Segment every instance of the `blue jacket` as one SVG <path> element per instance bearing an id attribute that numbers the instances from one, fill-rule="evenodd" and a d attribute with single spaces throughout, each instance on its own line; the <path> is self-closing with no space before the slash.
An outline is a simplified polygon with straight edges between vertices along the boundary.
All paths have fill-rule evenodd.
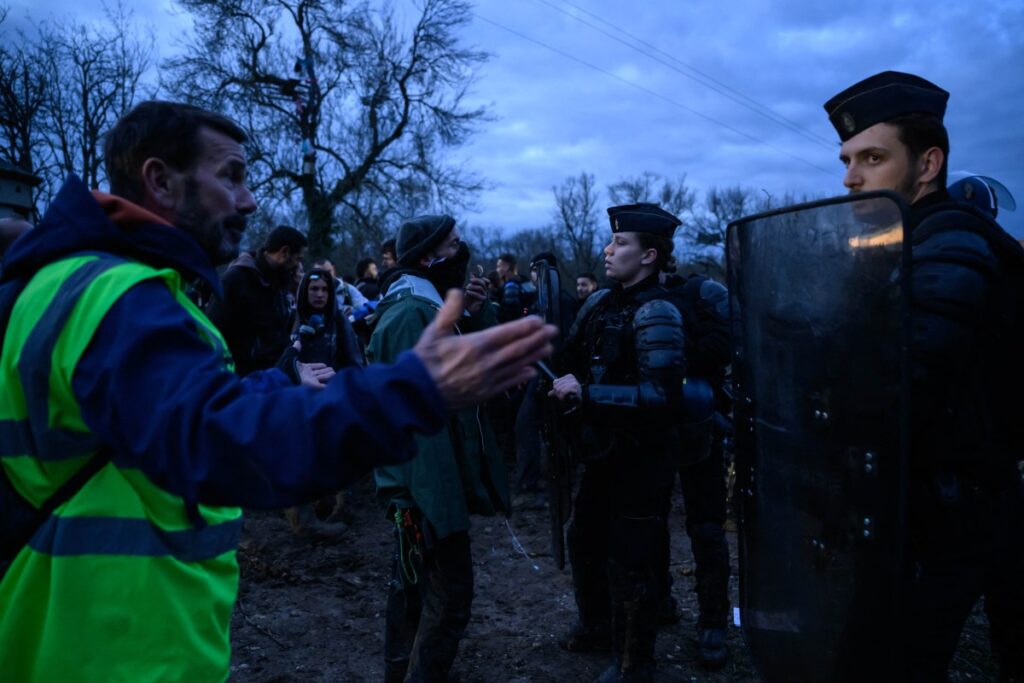
<path id="1" fill-rule="evenodd" d="M 114 449 L 117 466 L 138 468 L 169 492 L 200 503 L 262 509 L 290 506 L 340 489 L 374 466 L 404 462 L 414 455 L 413 433 L 434 433 L 446 424 L 442 397 L 419 358 L 411 353 L 402 354 L 393 365 L 342 370 L 321 392 L 294 385 L 277 369 L 255 374 L 244 380 L 223 369 L 223 357 L 198 335 L 194 321 L 161 281 L 148 281 L 129 290 L 110 310 L 75 370 L 72 387 L 88 427 Z M 186 280 L 201 279 L 218 294 L 220 286 L 216 271 L 196 241 L 180 229 L 158 222 L 155 216 L 128 202 L 92 192 L 74 175 L 64 185 L 38 227 L 18 240 L 9 250 L 1 282 L 29 279 L 43 265 L 83 251 L 100 251 L 179 271 Z"/>

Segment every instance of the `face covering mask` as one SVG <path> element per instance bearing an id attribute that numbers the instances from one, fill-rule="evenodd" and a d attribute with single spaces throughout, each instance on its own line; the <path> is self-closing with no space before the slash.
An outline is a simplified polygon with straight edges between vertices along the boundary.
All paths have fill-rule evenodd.
<path id="1" fill-rule="evenodd" d="M 433 261 L 427 269 L 426 278 L 432 283 L 443 298 L 449 289 L 461 288 L 465 283 L 470 257 L 470 251 L 465 242 L 459 244 L 457 253 L 451 257 L 444 257 Z"/>

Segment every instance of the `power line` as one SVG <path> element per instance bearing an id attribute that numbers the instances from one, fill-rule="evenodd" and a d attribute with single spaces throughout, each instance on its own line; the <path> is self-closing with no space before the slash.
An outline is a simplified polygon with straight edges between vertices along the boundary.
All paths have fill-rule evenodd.
<path id="1" fill-rule="evenodd" d="M 607 26 L 611 27 L 616 33 L 608 31 L 546 0 L 537 1 L 642 54 L 647 57 L 712 90 L 750 110 L 794 132 L 808 140 L 831 150 L 835 148 L 834 142 L 815 134 L 796 122 L 776 112 L 769 107 L 733 88 L 639 37 L 566 0 L 562 0 L 563 3 Z M 665 57 L 675 64 L 669 62 L 624 40 L 617 34 L 621 34 Z M 689 74 L 678 66 L 694 72 Z"/>
<path id="2" fill-rule="evenodd" d="M 479 14 L 474 12 L 476 18 L 546 49 L 659 99 L 758 144 L 763 145 L 792 159 L 834 177 L 834 172 L 817 165 L 813 162 L 782 149 L 764 140 L 758 138 L 701 112 L 673 99 L 569 53 L 545 43 Z"/>

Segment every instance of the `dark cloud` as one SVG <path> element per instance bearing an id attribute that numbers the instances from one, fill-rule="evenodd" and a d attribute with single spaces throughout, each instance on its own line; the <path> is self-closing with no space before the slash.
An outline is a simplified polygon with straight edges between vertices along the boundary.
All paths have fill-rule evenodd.
<path id="1" fill-rule="evenodd" d="M 896 69 L 919 73 L 953 92 L 947 120 L 952 142 L 951 166 L 999 177 L 1024 204 L 1024 171 L 1017 162 L 1024 151 L 1018 113 L 1024 100 L 1024 79 L 1019 65 L 1024 63 L 1024 12 L 1018 3 L 985 2 L 970 4 L 860 2 L 843 6 L 808 2 L 744 2 L 736 12 L 718 1 L 639 3 L 627 6 L 608 0 L 574 3 L 618 26 L 620 38 L 635 34 L 689 66 L 666 67 L 664 54 L 651 59 L 535 0 L 507 4 L 493 0 L 479 3 L 477 13 L 636 83 L 697 112 L 693 113 L 478 20 L 467 36 L 496 55 L 483 71 L 475 96 L 492 104 L 500 123 L 481 133 L 466 154 L 476 168 L 499 184 L 481 200 L 480 220 L 515 227 L 537 226 L 548 220 L 550 208 L 538 207 L 536 193 L 583 169 L 596 173 L 601 186 L 647 169 L 672 175 L 684 173 L 696 188 L 736 183 L 764 189 L 777 197 L 787 192 L 821 195 L 842 193 L 838 146 L 821 104 L 842 88 L 879 70 Z M 710 77 L 796 122 L 800 133 L 778 125 L 701 83 Z M 1024 237 L 1023 211 L 1000 216 L 1009 228 Z M 549 2 L 596 23 L 559 0 Z M 489 207 L 501 205 L 500 215 L 491 215 Z M 515 196 L 531 198 L 518 205 Z"/>
<path id="2" fill-rule="evenodd" d="M 952 92 L 947 119 L 952 142 L 951 167 L 993 175 L 1007 185 L 1024 207 L 1024 141 L 1018 116 L 1024 102 L 1024 5 L 1018 1 L 983 0 L 973 3 L 867 0 L 856 3 L 822 3 L 809 0 L 753 0 L 739 4 L 710 0 L 664 0 L 626 4 L 609 0 L 571 0 L 573 4 L 611 24 L 607 26 L 561 0 L 479 0 L 466 40 L 494 54 L 474 87 L 473 102 L 490 104 L 496 117 L 457 157 L 494 182 L 470 220 L 511 229 L 542 226 L 550 221 L 552 185 L 583 170 L 596 174 L 600 187 L 646 170 L 676 176 L 684 173 L 695 188 L 742 184 L 780 196 L 787 193 L 822 195 L 842 193 L 838 146 L 820 105 L 845 86 L 883 69 L 907 70 L 927 77 Z M 156 43 L 162 57 L 170 56 L 187 20 L 173 15 L 173 2 L 128 2 L 138 19 L 158 28 Z M 12 18 L 29 13 L 37 20 L 52 16 L 87 19 L 101 17 L 101 7 L 68 0 L 12 0 Z M 794 121 L 800 133 L 772 122 L 704 84 L 712 79 Z M 488 23 L 487 18 L 658 94 L 652 95 Z M 630 33 L 668 53 L 653 59 L 615 40 L 631 42 Z M 1024 238 L 1024 211 L 1002 215 L 1004 225 Z M 571 17 L 601 26 L 612 38 Z"/>

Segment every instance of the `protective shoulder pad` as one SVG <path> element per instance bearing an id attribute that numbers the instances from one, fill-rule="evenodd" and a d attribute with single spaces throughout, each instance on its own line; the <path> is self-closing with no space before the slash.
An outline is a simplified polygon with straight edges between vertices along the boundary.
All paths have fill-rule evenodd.
<path id="1" fill-rule="evenodd" d="M 724 318 L 728 318 L 729 314 L 729 293 L 727 288 L 719 282 L 710 279 L 706 279 L 701 283 L 700 290 L 700 299 L 707 304 L 709 308 L 715 311 L 715 313 Z"/>
<path id="2" fill-rule="evenodd" d="M 577 314 L 576 319 L 573 325 L 573 329 L 583 324 L 590 314 L 606 296 L 610 293 L 610 289 L 601 289 L 590 295 L 584 302 Z"/>
<path id="3" fill-rule="evenodd" d="M 589 317 L 592 312 L 598 305 L 608 294 L 611 291 L 607 289 L 601 289 L 590 295 L 584 302 L 577 314 L 564 340 L 562 348 L 566 348 L 575 342 Z"/>
<path id="4" fill-rule="evenodd" d="M 944 264 L 950 268 L 964 267 L 984 273 L 994 273 L 997 267 L 997 260 L 987 240 L 979 233 L 969 230 L 950 229 L 942 231 L 934 232 L 921 242 L 914 245 L 911 254 L 914 267 L 926 264 Z"/>
<path id="5" fill-rule="evenodd" d="M 952 339 L 965 334 L 981 323 L 981 316 L 991 296 L 998 273 L 998 261 L 986 239 L 976 232 L 964 230 L 945 230 L 933 234 L 912 248 L 911 291 L 916 318 L 915 329 L 916 345 L 920 348 L 927 348 L 945 339 Z M 925 334 L 933 339 L 924 339 Z"/>
<path id="6" fill-rule="evenodd" d="M 638 308 L 634 316 L 633 322 L 636 329 L 652 325 L 668 324 L 682 326 L 682 317 L 678 307 L 668 300 L 657 299 L 645 303 Z"/>
<path id="7" fill-rule="evenodd" d="M 633 324 L 635 332 L 635 341 L 641 376 L 650 377 L 652 371 L 666 370 L 675 368 L 681 371 L 685 366 L 685 340 L 682 313 L 672 302 L 658 299 L 645 303 L 634 313 Z"/>
<path id="8" fill-rule="evenodd" d="M 914 247 L 931 239 L 935 236 L 947 231 L 976 233 L 986 241 L 990 250 L 1002 257 L 1019 263 L 1024 261 L 1024 250 L 1016 239 L 1011 236 L 990 216 L 971 206 L 959 203 L 945 203 L 935 207 L 922 216 L 912 232 L 912 239 Z"/>

